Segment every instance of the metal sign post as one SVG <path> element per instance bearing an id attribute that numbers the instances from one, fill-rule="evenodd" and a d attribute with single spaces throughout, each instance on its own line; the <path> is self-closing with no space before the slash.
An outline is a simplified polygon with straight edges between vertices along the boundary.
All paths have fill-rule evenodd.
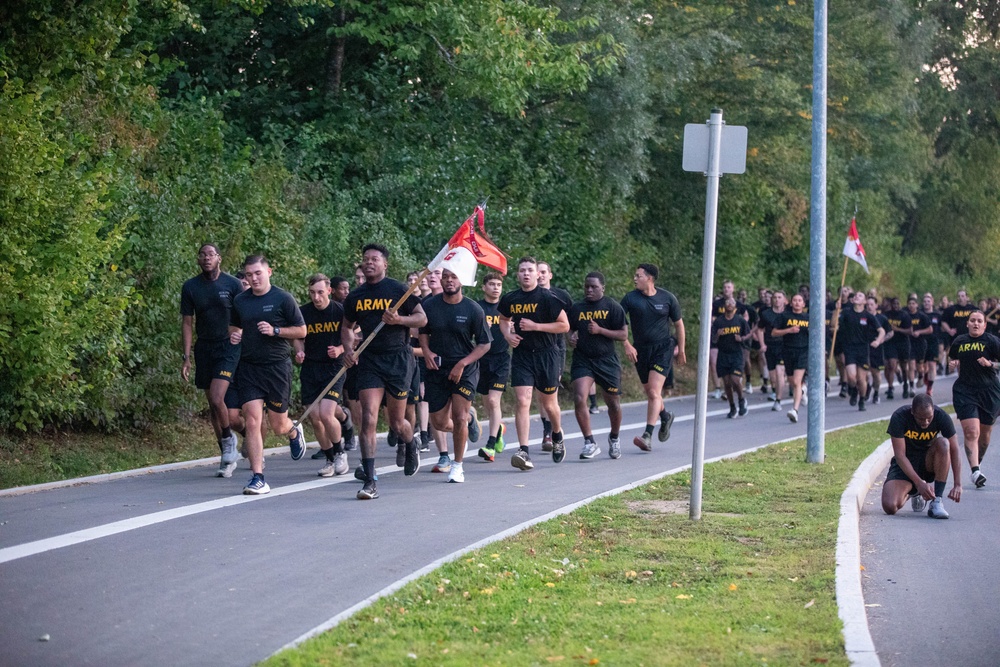
<path id="1" fill-rule="evenodd" d="M 724 125 L 721 108 L 714 108 L 706 125 L 689 124 L 685 126 L 682 167 L 686 171 L 701 171 L 707 176 L 707 190 L 705 212 L 705 227 L 698 355 L 697 360 L 698 371 L 691 486 L 690 519 L 700 521 L 703 477 L 709 365 L 709 352 L 712 302 L 714 293 L 714 274 L 719 183 L 722 173 L 745 173 L 747 127 Z"/>

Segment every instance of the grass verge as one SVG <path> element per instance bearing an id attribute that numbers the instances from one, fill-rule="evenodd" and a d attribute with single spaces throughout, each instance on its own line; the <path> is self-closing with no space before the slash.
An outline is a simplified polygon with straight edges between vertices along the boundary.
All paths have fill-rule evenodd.
<path id="1" fill-rule="evenodd" d="M 690 473 L 677 474 L 615 497 L 601 499 L 568 515 L 538 525 L 517 536 L 468 554 L 377 602 L 330 631 L 267 661 L 265 665 L 656 665 L 847 665 L 835 597 L 835 551 L 840 497 L 856 467 L 884 438 L 885 421 L 828 434 L 824 466 L 804 463 L 805 440 L 772 446 L 730 461 L 706 466 L 702 521 L 693 523 L 686 517 Z"/>

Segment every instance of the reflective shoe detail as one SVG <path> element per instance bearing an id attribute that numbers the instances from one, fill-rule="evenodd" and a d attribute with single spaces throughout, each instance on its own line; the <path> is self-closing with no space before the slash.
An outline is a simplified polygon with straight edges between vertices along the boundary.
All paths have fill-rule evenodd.
<path id="1" fill-rule="evenodd" d="M 972 473 L 971 480 L 976 488 L 982 488 L 985 486 L 987 479 L 985 475 L 980 471 L 976 471 Z"/>
<path id="2" fill-rule="evenodd" d="M 220 465 L 216 473 L 216 477 L 225 478 L 230 478 L 236 469 L 238 464 L 236 461 L 227 464 L 223 461 L 220 461 Z"/>
<path id="3" fill-rule="evenodd" d="M 650 434 L 644 432 L 644 433 L 639 436 L 636 436 L 633 440 L 633 444 L 637 447 L 643 451 L 651 451 L 652 447 L 651 442 L 652 439 Z"/>
<path id="4" fill-rule="evenodd" d="M 619 459 L 621 456 L 621 451 L 620 438 L 611 438 L 609 435 L 609 457 L 613 459 Z"/>
<path id="5" fill-rule="evenodd" d="M 481 436 L 481 428 L 478 419 L 476 408 L 471 405 L 469 412 L 468 437 L 470 442 L 477 443 Z"/>
<path id="6" fill-rule="evenodd" d="M 334 455 L 334 459 L 333 463 L 335 475 L 345 475 L 349 470 L 348 456 L 347 456 L 346 452 L 341 452 Z"/>
<path id="7" fill-rule="evenodd" d="M 491 448 L 483 447 L 478 450 L 478 455 L 485 460 L 491 462 L 495 461 L 495 456 L 497 452 Z"/>
<path id="8" fill-rule="evenodd" d="M 259 473 L 254 473 L 251 479 L 243 490 L 243 495 L 264 495 L 270 493 L 270 487 L 265 481 L 263 475 Z"/>
<path id="9" fill-rule="evenodd" d="M 519 449 L 511 458 L 511 465 L 516 468 L 523 471 L 532 470 L 534 466 L 527 452 Z"/>
<path id="10" fill-rule="evenodd" d="M 335 467 L 333 461 L 327 461 L 325 465 L 319 470 L 317 474 L 321 477 L 333 477 L 335 474 Z"/>
<path id="11" fill-rule="evenodd" d="M 599 455 L 602 452 L 598 445 L 594 442 L 585 441 L 581 452 L 578 458 L 587 460 L 592 459 Z"/>
<path id="12" fill-rule="evenodd" d="M 222 454 L 221 459 L 223 464 L 234 464 L 240 459 L 239 450 L 239 444 L 237 435 L 235 432 L 231 432 L 230 436 L 222 441 Z"/>
<path id="13" fill-rule="evenodd" d="M 464 483 L 465 479 L 463 465 L 456 462 L 451 467 L 447 481 L 450 483 Z"/>
<path id="14" fill-rule="evenodd" d="M 798 416 L 797 411 L 793 408 L 788 411 L 787 414 L 788 419 L 793 423 L 798 423 Z"/>
<path id="15" fill-rule="evenodd" d="M 432 472 L 437 473 L 448 473 L 452 467 L 452 461 L 448 455 L 449 454 L 441 454 L 438 460 L 432 468 Z"/>
<path id="16" fill-rule="evenodd" d="M 499 426 L 497 438 L 494 447 L 495 452 L 499 454 L 504 450 L 505 444 L 503 437 L 505 432 L 505 426 L 501 423 Z"/>
<path id="17" fill-rule="evenodd" d="M 566 451 L 564 441 L 560 440 L 561 441 L 553 441 L 552 450 L 552 458 L 554 463 L 559 463 L 564 459 Z"/>
<path id="18" fill-rule="evenodd" d="M 927 513 L 929 517 L 936 519 L 948 519 L 950 515 L 943 507 L 943 502 L 941 498 L 936 498 L 930 502 Z"/>
<path id="19" fill-rule="evenodd" d="M 420 458 L 416 442 L 415 440 L 401 446 L 400 449 L 404 450 L 405 457 L 404 464 L 404 475 L 409 476 L 416 474 L 420 467 Z"/>
<path id="20" fill-rule="evenodd" d="M 925 509 L 926 505 L 926 501 L 919 493 L 915 493 L 911 495 L 910 501 L 912 512 L 921 512 Z"/>
<path id="21" fill-rule="evenodd" d="M 289 448 L 292 460 L 299 461 L 304 455 L 306 450 L 304 432 L 302 424 L 298 424 L 295 428 L 295 434 L 289 441 Z"/>
<path id="22" fill-rule="evenodd" d="M 661 417 L 661 421 L 658 433 L 658 439 L 660 442 L 664 442 L 668 440 L 670 436 L 670 431 L 672 424 L 674 421 L 674 416 L 672 412 L 667 412 L 665 418 Z"/>
<path id="23" fill-rule="evenodd" d="M 553 443 L 551 434 L 543 435 L 541 448 L 543 452 L 551 452 L 553 449 Z"/>
<path id="24" fill-rule="evenodd" d="M 379 495 L 375 481 L 373 480 L 365 483 L 362 489 L 358 491 L 356 497 L 360 500 L 364 500 L 375 499 L 379 497 Z"/>

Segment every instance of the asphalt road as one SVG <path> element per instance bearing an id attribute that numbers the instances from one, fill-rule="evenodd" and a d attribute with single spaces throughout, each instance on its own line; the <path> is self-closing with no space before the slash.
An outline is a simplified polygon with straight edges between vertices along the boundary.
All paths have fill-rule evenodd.
<path id="1" fill-rule="evenodd" d="M 622 460 L 607 459 L 605 412 L 593 418 L 603 451 L 598 460 L 578 460 L 581 438 L 571 413 L 563 413 L 569 454 L 558 466 L 533 446 L 534 472 L 522 473 L 509 466 L 509 449 L 492 464 L 467 457 L 465 484 L 446 484 L 446 475 L 429 472 L 436 455 L 424 454 L 422 471 L 408 479 L 393 465 L 394 451 L 379 445 L 380 499 L 363 503 L 354 498 L 359 484 L 350 475 L 332 479 L 317 478 L 318 461 L 291 461 L 287 454 L 268 457 L 266 474 L 273 493 L 257 498 L 239 495 L 249 475 L 244 462 L 231 480 L 214 478 L 215 463 L 0 498 L 0 663 L 8 665 L 247 665 L 260 660 L 418 570 L 472 544 L 582 500 L 691 463 L 694 399 L 686 396 L 667 403 L 677 416 L 670 440 L 645 454 L 630 444 L 644 420 L 644 404 L 625 408 Z M 725 402 L 709 400 L 706 459 L 806 434 L 805 408 L 798 424 L 789 423 L 783 412 L 773 413 L 759 392 L 750 397 L 751 413 L 743 419 L 727 420 Z M 861 415 L 835 396 L 827 401 L 826 426 L 832 428 L 887 416 L 901 401 L 886 402 Z M 957 589 L 970 603 L 977 591 L 974 576 Z M 963 525 L 957 514 L 950 524 L 925 527 L 954 531 Z M 943 565 L 956 558 L 944 549 L 936 555 Z M 927 618 L 941 608 L 929 603 Z M 540 437 L 540 426 L 533 421 L 533 436 Z M 352 468 L 359 454 L 351 452 Z"/>

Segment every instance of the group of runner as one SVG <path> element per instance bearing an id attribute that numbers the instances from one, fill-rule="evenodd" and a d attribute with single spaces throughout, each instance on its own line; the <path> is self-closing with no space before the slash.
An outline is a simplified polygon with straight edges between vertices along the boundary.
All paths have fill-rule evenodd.
<path id="1" fill-rule="evenodd" d="M 383 410 L 397 463 L 408 477 L 419 471 L 421 454 L 433 440 L 440 456 L 432 471 L 447 473 L 449 482 L 465 482 L 464 460 L 468 443 L 481 439 L 475 396 L 481 395 L 488 423 L 487 440 L 477 456 L 492 462 L 506 447 L 499 399 L 510 385 L 516 396 L 514 422 L 518 447 L 509 460 L 514 469 L 530 472 L 530 409 L 536 400 L 542 417 L 542 449 L 558 464 L 566 455 L 558 399 L 569 345 L 573 350 L 569 369 L 576 417 L 584 438 L 580 459 L 593 459 L 602 453 L 589 424 L 598 387 L 609 414 L 608 456 L 621 458 L 621 364 L 614 345 L 618 341 L 635 367 L 647 398 L 646 427 L 632 442 L 643 452 L 668 439 L 674 416 L 664 408 L 663 395 L 672 385 L 673 363 L 686 363 L 684 323 L 677 297 L 655 284 L 660 274 L 654 264 L 638 264 L 633 279 L 635 288 L 618 301 L 605 295 L 605 277 L 597 270 L 584 277 L 582 300 L 574 302 L 567 291 L 551 287 L 552 266 L 527 256 L 517 261 L 517 289 L 503 294 L 503 276 L 487 272 L 480 301 L 465 298 L 459 276 L 448 270 L 409 275 L 410 286 L 388 277 L 389 251 L 376 243 L 364 246 L 353 289 L 347 279 L 316 274 L 309 281 L 309 303 L 298 306 L 291 294 L 271 284 L 271 267 L 262 255 L 247 257 L 239 279 L 222 272 L 219 249 L 210 243 L 199 248 L 200 275 L 187 281 L 182 289 L 183 377 L 188 380 L 193 330 L 196 385 L 205 391 L 221 453 L 218 476 L 230 478 L 241 455 L 249 460 L 252 476 L 243 493 L 268 494 L 263 457 L 264 413 L 273 432 L 287 434 L 292 458 L 299 461 L 306 451 L 302 427 L 289 420 L 293 358 L 300 366 L 302 404 L 316 403 L 309 416 L 321 449 L 313 457 L 325 460 L 320 476 L 346 475 L 356 423 L 362 463 L 353 473 L 363 484 L 358 499 L 378 498 L 375 458 L 377 422 Z M 883 368 L 891 399 L 898 368 L 904 397 L 916 396 L 915 381 L 921 377 L 929 398 L 943 349 L 950 349 L 949 369 L 957 366 L 956 403 L 976 486 L 986 483 L 978 465 L 1000 406 L 1000 384 L 986 367 L 1000 360 L 1000 340 L 985 331 L 990 316 L 973 307 L 961 291 L 956 304 L 937 311 L 932 297 L 911 295 L 904 311 L 895 299 L 883 300 L 847 288 L 827 306 L 828 346 L 834 348 L 842 378 L 842 394 L 863 411 L 867 400 L 878 401 Z M 711 376 L 730 403 L 729 418 L 745 415 L 754 355 L 775 410 L 780 410 L 787 375 L 792 402 L 787 418 L 797 422 L 808 358 L 808 291 L 804 287 L 789 300 L 783 291 L 760 290 L 758 302 L 747 305 L 728 280 L 713 305 Z M 962 386 L 969 397 L 960 408 Z M 236 434 L 245 435 L 242 449 Z"/>

